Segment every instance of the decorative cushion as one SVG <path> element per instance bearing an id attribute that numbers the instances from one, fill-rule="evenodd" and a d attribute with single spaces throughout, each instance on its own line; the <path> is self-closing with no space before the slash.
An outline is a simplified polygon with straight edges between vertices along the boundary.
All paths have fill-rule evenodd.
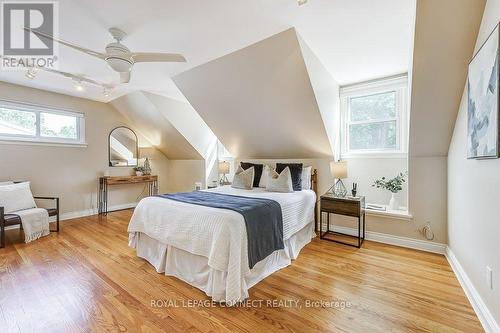
<path id="1" fill-rule="evenodd" d="M 293 184 L 290 169 L 291 168 L 287 167 L 279 174 L 274 170 L 271 169 L 268 178 L 266 189 L 266 191 L 275 192 L 285 192 L 283 193 L 293 192 Z"/>
<path id="2" fill-rule="evenodd" d="M 30 182 L 22 182 L 24 183 L 13 184 L 0 186 L 0 206 L 4 207 L 4 213 L 6 214 L 22 210 L 27 209 L 35 208 L 36 206 L 32 193 L 30 189 Z"/>
<path id="3" fill-rule="evenodd" d="M 240 165 L 236 171 L 235 175 L 234 176 L 233 181 L 231 186 L 234 188 L 244 189 L 251 190 L 253 186 L 254 181 L 255 171 L 254 167 L 250 167 L 249 169 L 245 170 Z"/>
<path id="4" fill-rule="evenodd" d="M 266 188 L 268 181 L 269 175 L 272 169 L 267 165 L 265 165 L 263 169 L 262 175 L 258 187 L 265 188 Z"/>
<path id="5" fill-rule="evenodd" d="M 308 190 L 312 188 L 311 180 L 312 170 L 312 166 L 307 166 L 309 167 L 304 167 L 302 170 L 302 189 L 306 189 Z"/>
<path id="6" fill-rule="evenodd" d="M 303 164 L 301 163 L 277 163 L 276 166 L 276 170 L 279 174 L 280 173 L 287 167 L 289 167 L 291 174 L 293 186 L 293 191 L 298 191 L 302 190 L 302 172 Z"/>
<path id="7" fill-rule="evenodd" d="M 241 167 L 245 170 L 250 169 L 248 168 L 254 167 L 255 173 L 253 185 L 253 187 L 259 187 L 260 180 L 263 172 L 263 164 L 255 164 L 247 162 L 240 162 Z"/>

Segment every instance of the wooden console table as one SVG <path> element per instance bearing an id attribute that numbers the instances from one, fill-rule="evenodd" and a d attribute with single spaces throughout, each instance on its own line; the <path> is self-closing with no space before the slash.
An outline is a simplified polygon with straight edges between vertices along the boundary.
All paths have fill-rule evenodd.
<path id="1" fill-rule="evenodd" d="M 108 208 L 107 204 L 108 200 L 108 186 L 127 184 L 133 184 L 144 183 L 148 185 L 149 192 L 147 193 L 151 196 L 158 194 L 158 176 L 154 175 L 148 175 L 146 176 L 104 176 L 99 178 L 98 210 L 98 215 L 106 215 L 108 212 Z"/>

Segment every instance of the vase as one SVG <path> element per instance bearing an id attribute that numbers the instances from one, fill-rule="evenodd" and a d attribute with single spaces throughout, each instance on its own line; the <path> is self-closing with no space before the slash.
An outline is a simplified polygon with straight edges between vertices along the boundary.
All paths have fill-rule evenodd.
<path id="1" fill-rule="evenodd" d="M 391 198 L 389 202 L 388 209 L 391 210 L 397 210 L 399 208 L 399 204 L 396 198 L 396 193 L 392 193 L 391 191 Z"/>
<path id="2" fill-rule="evenodd" d="M 142 172 L 138 171 L 136 171 L 136 176 L 141 176 L 144 174 Z"/>

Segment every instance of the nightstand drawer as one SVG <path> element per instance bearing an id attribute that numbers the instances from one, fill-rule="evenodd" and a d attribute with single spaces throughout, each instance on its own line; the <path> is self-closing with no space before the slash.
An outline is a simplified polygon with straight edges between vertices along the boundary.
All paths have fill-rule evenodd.
<path id="1" fill-rule="evenodd" d="M 321 199 L 321 210 L 336 214 L 358 217 L 361 215 L 360 201 L 347 201 L 337 200 Z"/>

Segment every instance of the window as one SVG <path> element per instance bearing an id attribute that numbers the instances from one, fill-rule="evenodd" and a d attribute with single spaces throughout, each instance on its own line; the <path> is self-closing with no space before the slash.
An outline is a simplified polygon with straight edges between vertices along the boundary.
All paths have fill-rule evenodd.
<path id="1" fill-rule="evenodd" d="M 342 140 L 342 155 L 346 157 L 371 154 L 399 154 L 406 153 L 406 142 L 407 128 L 406 105 L 407 81 L 406 77 L 400 77 L 341 88 Z"/>
<path id="2" fill-rule="evenodd" d="M 44 143 L 75 144 L 85 144 L 85 123 L 83 114 L 63 110 L 14 102 L 0 101 L 0 140 L 5 141 L 37 142 Z"/>

